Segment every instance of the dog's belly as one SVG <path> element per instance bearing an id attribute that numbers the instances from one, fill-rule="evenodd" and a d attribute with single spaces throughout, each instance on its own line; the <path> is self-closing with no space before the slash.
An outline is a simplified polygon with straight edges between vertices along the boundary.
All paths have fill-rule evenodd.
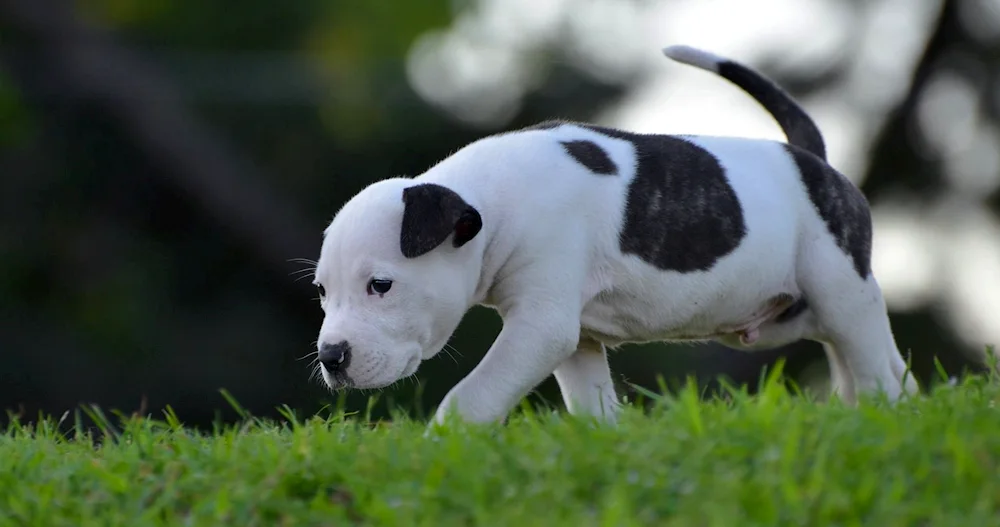
<path id="1" fill-rule="evenodd" d="M 707 341 L 725 337 L 750 338 L 751 344 L 757 329 L 774 320 L 798 298 L 788 291 L 759 291 L 740 299 L 728 298 L 716 303 L 682 305 L 658 306 L 634 296 L 606 294 L 588 304 L 581 317 L 581 328 L 584 335 L 611 346 L 627 343 L 638 343 L 660 341 Z"/>
<path id="2" fill-rule="evenodd" d="M 794 258 L 786 257 L 764 262 L 739 258 L 721 263 L 713 272 L 701 274 L 667 273 L 638 264 L 619 262 L 592 276 L 595 294 L 586 299 L 581 315 L 581 334 L 611 346 L 622 344 L 658 341 L 703 341 L 729 337 L 752 342 L 757 329 L 772 322 L 802 296 L 794 278 Z M 617 268 L 619 272 L 609 272 L 608 268 Z"/>

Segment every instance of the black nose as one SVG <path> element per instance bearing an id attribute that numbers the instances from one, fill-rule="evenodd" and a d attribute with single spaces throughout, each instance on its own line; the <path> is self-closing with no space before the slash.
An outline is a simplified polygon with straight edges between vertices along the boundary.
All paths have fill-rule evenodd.
<path id="1" fill-rule="evenodd" d="M 331 373 L 346 367 L 351 353 L 350 347 L 347 341 L 342 341 L 336 344 L 328 344 L 324 343 L 320 348 L 318 358 L 327 371 Z"/>

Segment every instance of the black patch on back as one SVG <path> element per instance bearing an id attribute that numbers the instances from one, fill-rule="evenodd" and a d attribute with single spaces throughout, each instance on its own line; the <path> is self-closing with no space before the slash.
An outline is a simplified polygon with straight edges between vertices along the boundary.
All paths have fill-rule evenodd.
<path id="1" fill-rule="evenodd" d="M 637 160 L 636 173 L 628 189 L 624 226 L 619 234 L 620 248 L 623 253 L 635 255 L 659 269 L 685 273 L 710 270 L 717 261 L 737 248 L 747 232 L 742 208 L 717 159 L 708 151 L 679 137 L 667 135 L 637 134 L 591 125 L 578 125 L 610 137 L 632 142 Z"/>
<path id="2" fill-rule="evenodd" d="M 808 303 L 805 297 L 800 297 L 791 305 L 779 314 L 775 319 L 775 323 L 782 323 L 790 321 L 804 312 L 809 308 Z"/>
<path id="3" fill-rule="evenodd" d="M 455 248 L 460 247 L 477 235 L 483 225 L 479 212 L 451 189 L 437 184 L 425 183 L 406 188 L 402 193 L 404 208 L 400 237 L 400 249 L 405 257 L 413 258 L 429 252 L 438 246 L 454 233 L 453 244 Z"/>
<path id="4" fill-rule="evenodd" d="M 591 141 L 583 140 L 575 140 L 573 141 L 563 141 L 562 144 L 569 155 L 592 172 L 597 174 L 612 175 L 618 172 L 617 167 L 605 150 L 595 143 Z"/>
<path id="5" fill-rule="evenodd" d="M 862 279 L 866 279 L 870 273 L 870 261 L 872 241 L 872 224 L 868 201 L 860 190 L 844 176 L 814 155 L 792 145 L 784 145 L 794 160 L 800 172 L 801 179 L 816 210 L 840 249 L 853 260 L 855 270 Z"/>
<path id="6" fill-rule="evenodd" d="M 718 74 L 739 87 L 749 94 L 769 112 L 782 129 L 789 143 L 812 153 L 822 159 L 826 159 L 825 144 L 821 133 L 813 120 L 805 111 L 788 93 L 775 83 L 750 68 L 733 61 L 725 61 L 718 64 Z"/>

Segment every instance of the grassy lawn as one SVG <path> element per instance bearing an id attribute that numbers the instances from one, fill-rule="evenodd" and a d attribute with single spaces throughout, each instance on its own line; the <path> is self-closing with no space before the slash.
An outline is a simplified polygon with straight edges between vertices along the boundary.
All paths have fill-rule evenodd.
<path id="1" fill-rule="evenodd" d="M 670 526 L 821 525 L 928 525 L 973 526 L 1000 525 L 1000 386 L 997 381 L 978 377 L 893 406 L 870 399 L 857 408 L 792 396 L 774 382 L 753 398 L 736 392 L 729 400 L 700 401 L 692 389 L 659 401 L 649 410 L 627 409 L 617 427 L 597 426 L 562 413 L 519 411 L 506 426 L 452 426 L 425 437 L 425 424 L 403 418 L 374 425 L 357 416 L 301 419 L 267 423 L 253 419 L 206 435 L 187 430 L 168 414 L 163 420 L 129 419 L 114 439 L 100 444 L 83 434 L 61 438 L 51 424 L 32 427 L 13 426 L 0 435 L 0 524 L 49 526 L 120 525 L 515 525 L 663 525 Z"/>

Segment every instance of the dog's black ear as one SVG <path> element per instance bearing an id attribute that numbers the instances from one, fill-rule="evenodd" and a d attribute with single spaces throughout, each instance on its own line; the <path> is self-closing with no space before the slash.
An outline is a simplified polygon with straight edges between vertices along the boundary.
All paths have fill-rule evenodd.
<path id="1" fill-rule="evenodd" d="M 404 209 L 400 239 L 400 247 L 405 257 L 412 258 L 425 254 L 438 246 L 454 233 L 453 243 L 455 247 L 460 247 L 475 237 L 481 229 L 482 221 L 479 212 L 465 201 L 455 192 L 441 185 L 427 183 L 410 187 L 403 190 Z"/>

